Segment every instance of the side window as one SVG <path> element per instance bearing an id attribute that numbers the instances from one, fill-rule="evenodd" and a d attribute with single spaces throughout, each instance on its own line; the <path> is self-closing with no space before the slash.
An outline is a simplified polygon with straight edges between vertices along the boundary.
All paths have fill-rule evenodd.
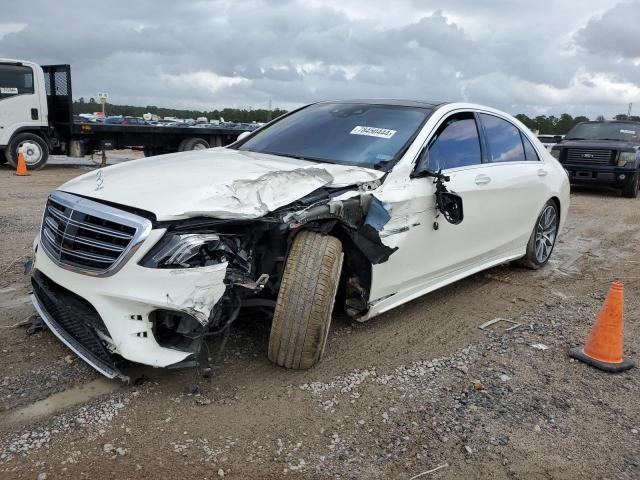
<path id="1" fill-rule="evenodd" d="M 440 127 L 430 141 L 427 152 L 428 156 L 427 163 L 428 169 L 433 171 L 480 164 L 482 158 L 478 130 L 472 113 L 455 115 L 447 119 Z"/>
<path id="2" fill-rule="evenodd" d="M 525 134 L 521 132 L 522 141 L 524 146 L 526 161 L 539 161 L 539 158 L 535 149 Z"/>
<path id="3" fill-rule="evenodd" d="M 496 116 L 485 114 L 479 114 L 486 136 L 488 158 L 490 162 L 501 162 L 524 161 L 526 158 L 520 131 L 512 124 Z"/>
<path id="4" fill-rule="evenodd" d="M 0 64 L 0 99 L 10 98 L 17 95 L 28 94 L 34 94 L 33 70 L 29 67 L 18 65 L 14 65 Z"/>

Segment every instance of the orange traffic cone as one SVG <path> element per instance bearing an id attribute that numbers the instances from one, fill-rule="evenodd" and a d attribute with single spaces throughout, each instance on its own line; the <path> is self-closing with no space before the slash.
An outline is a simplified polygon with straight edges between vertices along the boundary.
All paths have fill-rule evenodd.
<path id="1" fill-rule="evenodd" d="M 589 334 L 584 348 L 575 348 L 570 350 L 569 354 L 573 357 L 595 367 L 605 371 L 614 373 L 623 371 L 634 367 L 634 362 L 623 357 L 623 284 L 619 282 L 613 282 L 602 308 L 597 317 L 595 325 Z"/>
<path id="2" fill-rule="evenodd" d="M 15 175 L 20 176 L 29 176 L 24 157 L 24 153 L 20 150 L 18 153 L 17 167 L 16 170 Z"/>

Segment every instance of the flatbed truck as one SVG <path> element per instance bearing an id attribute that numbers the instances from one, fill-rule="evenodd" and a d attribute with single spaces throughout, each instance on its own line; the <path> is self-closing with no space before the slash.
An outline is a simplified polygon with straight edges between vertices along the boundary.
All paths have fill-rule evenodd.
<path id="1" fill-rule="evenodd" d="M 19 149 L 23 151 L 27 168 L 31 170 L 41 169 L 46 164 L 50 154 L 66 155 L 77 158 L 99 151 L 134 148 L 143 150 L 146 157 L 172 152 L 203 149 L 233 143 L 247 128 L 211 127 L 207 128 L 167 127 L 148 125 L 116 125 L 74 120 L 70 64 L 41 66 L 30 61 L 0 59 L 0 164 L 7 163 L 15 167 Z"/>

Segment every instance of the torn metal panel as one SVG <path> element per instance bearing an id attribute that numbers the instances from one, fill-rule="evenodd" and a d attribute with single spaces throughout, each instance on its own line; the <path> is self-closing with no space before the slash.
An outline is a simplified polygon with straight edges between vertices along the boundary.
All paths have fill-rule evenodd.
<path id="1" fill-rule="evenodd" d="M 365 224 L 369 225 L 379 232 L 381 231 L 391 218 L 389 211 L 389 204 L 383 202 L 374 196 L 369 207 L 365 221 Z"/>

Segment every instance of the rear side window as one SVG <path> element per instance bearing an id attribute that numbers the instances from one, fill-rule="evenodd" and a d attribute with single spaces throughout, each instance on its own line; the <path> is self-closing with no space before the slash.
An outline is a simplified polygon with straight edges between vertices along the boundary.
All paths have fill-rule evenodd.
<path id="1" fill-rule="evenodd" d="M 503 162 L 526 161 L 525 150 L 519 129 L 510 123 L 496 116 L 485 114 L 479 114 L 486 135 L 487 149 L 487 157 L 490 162 Z"/>
<path id="2" fill-rule="evenodd" d="M 34 94 L 33 70 L 29 67 L 18 65 L 8 65 L 0 65 L 0 99 L 10 98 L 17 95 L 30 94 Z"/>
<path id="3" fill-rule="evenodd" d="M 524 133 L 520 132 L 525 152 L 525 156 L 527 161 L 539 161 L 539 158 L 534 147 Z"/>
<path id="4" fill-rule="evenodd" d="M 448 118 L 440 127 L 430 142 L 428 150 L 428 169 L 432 171 L 480 164 L 482 158 L 478 131 L 473 114 L 459 114 Z"/>

